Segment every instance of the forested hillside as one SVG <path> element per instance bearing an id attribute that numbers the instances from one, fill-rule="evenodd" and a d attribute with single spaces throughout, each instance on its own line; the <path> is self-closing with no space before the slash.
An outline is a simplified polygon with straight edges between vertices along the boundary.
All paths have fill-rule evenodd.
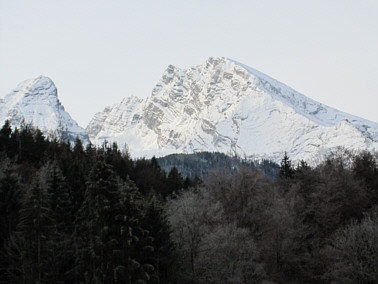
<path id="1" fill-rule="evenodd" d="M 231 173 L 235 173 L 240 169 L 245 167 L 250 168 L 258 169 L 266 175 L 272 178 L 277 178 L 279 170 L 279 165 L 268 160 L 254 161 L 240 158 L 236 156 L 234 157 L 227 156 L 226 154 L 222 153 L 198 152 L 200 153 L 188 154 L 173 154 L 157 158 L 158 162 L 162 169 L 168 172 L 175 166 L 184 177 L 189 177 L 193 179 L 196 177 L 203 178 L 213 171 L 221 169 Z"/>
<path id="2" fill-rule="evenodd" d="M 175 166 L 168 173 L 161 169 L 157 160 L 132 160 L 128 153 L 120 150 L 116 144 L 106 144 L 98 148 L 88 145 L 85 149 L 79 139 L 75 145 L 56 139 L 46 139 L 38 129 L 12 129 L 7 122 L 0 131 L 0 283 L 376 283 L 378 262 L 378 154 L 369 152 L 353 153 L 343 150 L 333 154 L 316 167 L 310 167 L 304 162 L 293 166 L 288 156 L 283 157 L 278 176 L 274 179 L 251 167 L 240 167 L 232 171 L 225 166 L 201 178 L 184 178 Z"/>

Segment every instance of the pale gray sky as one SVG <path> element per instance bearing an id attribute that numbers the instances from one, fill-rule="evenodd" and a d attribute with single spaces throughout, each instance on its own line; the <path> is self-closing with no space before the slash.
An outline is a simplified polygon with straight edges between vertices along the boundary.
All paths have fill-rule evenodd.
<path id="1" fill-rule="evenodd" d="M 0 98 L 8 93 L 22 81 L 42 75 L 50 77 L 56 84 L 60 100 L 70 114 L 84 128 L 94 114 L 132 94 L 141 97 L 147 97 L 169 64 L 184 68 L 203 63 L 209 56 L 225 56 L 261 71 L 313 99 L 338 109 L 373 121 L 378 122 L 378 0 L 281 0 L 229 0 L 168 1 L 82 0 L 0 0 Z"/>

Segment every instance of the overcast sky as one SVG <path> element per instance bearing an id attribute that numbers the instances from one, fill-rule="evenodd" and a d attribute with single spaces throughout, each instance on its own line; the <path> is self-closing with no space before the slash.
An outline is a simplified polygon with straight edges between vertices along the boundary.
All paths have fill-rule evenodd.
<path id="1" fill-rule="evenodd" d="M 219 0 L 177 1 L 71 0 L 0 0 L 0 98 L 8 93 L 22 81 L 42 75 L 50 77 L 58 87 L 58 95 L 65 108 L 80 125 L 85 127 L 94 114 L 132 94 L 141 97 L 147 97 L 169 64 L 184 68 L 204 63 L 209 56 L 225 56 L 261 71 L 313 99 L 338 109 L 373 121 L 378 122 L 378 0 L 312 0 L 269 0 L 227 1 Z"/>

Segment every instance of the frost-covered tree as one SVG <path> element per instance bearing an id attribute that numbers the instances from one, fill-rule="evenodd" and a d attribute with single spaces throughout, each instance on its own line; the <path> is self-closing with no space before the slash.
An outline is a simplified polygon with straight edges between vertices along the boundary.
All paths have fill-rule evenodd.
<path id="1" fill-rule="evenodd" d="M 204 236 L 199 246 L 198 265 L 197 273 L 198 275 L 198 283 L 261 283 L 265 277 L 265 273 L 262 265 L 258 263 L 258 258 L 260 253 L 253 239 L 247 229 L 239 228 L 234 224 L 224 224 L 215 227 Z"/>
<path id="2" fill-rule="evenodd" d="M 167 207 L 168 218 L 172 229 L 172 239 L 176 246 L 177 251 L 180 256 L 182 272 L 182 276 L 186 279 L 198 280 L 198 275 L 197 271 L 198 267 L 199 248 L 204 236 L 209 231 L 209 222 L 220 222 L 221 218 L 220 210 L 222 210 L 219 203 L 217 206 L 213 206 L 209 203 L 209 199 L 210 198 L 203 196 L 209 194 L 203 190 L 197 193 L 192 190 L 182 192 L 182 193 L 169 201 Z"/>
<path id="3" fill-rule="evenodd" d="M 224 214 L 222 203 L 217 200 L 214 195 L 208 188 L 203 187 L 195 190 L 185 191 L 169 201 L 167 210 L 172 230 L 172 239 L 174 242 L 181 260 L 181 276 L 184 283 L 252 283 L 260 283 L 264 277 L 264 270 L 258 263 L 259 252 L 248 229 L 238 227 L 235 221 L 231 222 Z"/>
<path id="4" fill-rule="evenodd" d="M 335 233 L 332 238 L 332 245 L 335 259 L 335 263 L 327 275 L 331 279 L 340 283 L 375 283 L 378 279 L 378 215 L 377 212 L 370 216 L 366 216 L 361 222 L 354 221 L 349 225 Z"/>

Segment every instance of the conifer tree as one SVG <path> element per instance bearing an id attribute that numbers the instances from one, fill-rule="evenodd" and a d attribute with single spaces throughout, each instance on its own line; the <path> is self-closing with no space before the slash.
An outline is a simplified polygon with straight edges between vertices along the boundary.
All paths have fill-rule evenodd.
<path id="1" fill-rule="evenodd" d="M 10 145 L 10 136 L 12 132 L 12 129 L 9 120 L 6 120 L 3 126 L 0 131 L 0 151 L 4 151 L 7 152 L 11 149 L 9 149 Z"/>
<path id="2" fill-rule="evenodd" d="M 68 177 L 66 181 L 69 191 L 70 198 L 75 212 L 79 209 L 83 201 L 86 187 L 86 177 L 92 164 L 90 163 L 94 161 L 89 161 L 88 157 L 85 151 L 82 143 L 80 139 L 76 137 L 75 145 L 72 152 L 72 157 L 69 161 L 70 163 L 67 174 Z"/>
<path id="3" fill-rule="evenodd" d="M 111 263 L 111 254 L 114 248 L 117 244 L 117 240 L 113 238 L 114 232 L 114 205 L 119 197 L 116 178 L 110 166 L 103 159 L 99 159 L 93 167 L 89 176 L 83 204 L 79 212 L 80 218 L 79 220 L 80 226 L 83 226 L 81 236 L 84 240 L 83 242 L 84 246 L 79 252 L 77 258 L 78 264 L 85 274 L 85 283 L 112 283 L 113 270 L 114 268 Z"/>
<path id="4" fill-rule="evenodd" d="M 21 205 L 21 190 L 20 185 L 14 173 L 12 168 L 8 165 L 6 165 L 4 170 L 0 174 L 0 283 L 9 283 L 10 281 L 7 274 L 7 268 L 9 265 L 9 259 L 5 251 L 5 247 L 10 237 L 14 231 L 18 223 L 19 219 L 19 212 Z"/>
<path id="5" fill-rule="evenodd" d="M 174 246 L 170 234 L 170 228 L 166 214 L 161 203 L 155 195 L 151 195 L 146 202 L 146 211 L 142 223 L 146 225 L 150 235 L 153 239 L 152 243 L 154 250 L 149 256 L 149 260 L 155 269 L 151 277 L 151 283 L 168 283 L 174 279 L 175 273 L 174 266 L 175 268 L 175 263 Z"/>
<path id="6" fill-rule="evenodd" d="M 19 131 L 16 126 L 16 128 L 13 131 L 10 136 L 9 143 L 9 150 L 7 150 L 7 156 L 11 158 L 17 157 L 18 155 L 19 141 L 18 143 L 19 137 Z"/>
<path id="7" fill-rule="evenodd" d="M 179 173 L 176 167 L 173 167 L 170 171 L 168 175 L 167 181 L 170 194 L 174 192 L 176 192 L 183 188 L 184 182 L 182 175 Z"/>
<path id="8" fill-rule="evenodd" d="M 54 207 L 53 213 L 56 226 L 57 226 L 59 231 L 65 231 L 70 232 L 72 229 L 69 224 L 72 224 L 72 204 L 69 195 L 65 179 L 62 172 L 56 162 L 56 161 L 49 163 L 42 167 L 40 171 L 50 197 L 51 203 Z"/>
<path id="9" fill-rule="evenodd" d="M 137 259 L 145 249 L 145 245 L 140 246 L 148 235 L 148 231 L 144 230 L 139 224 L 142 214 L 139 197 L 136 188 L 127 183 L 121 184 L 110 165 L 105 162 L 104 157 L 100 156 L 90 172 L 83 204 L 79 211 L 78 230 L 82 240 L 82 247 L 77 250 L 76 256 L 78 270 L 84 274 L 86 283 L 136 283 L 140 281 L 147 281 L 150 277 L 148 273 L 151 268 L 147 263 L 142 263 L 143 259 Z"/>
<path id="10" fill-rule="evenodd" d="M 10 234 L 15 228 L 18 222 L 18 212 L 20 208 L 21 189 L 17 179 L 11 167 L 7 166 L 0 175 L 0 239 L 0 247 L 2 247 L 3 242 Z"/>
<path id="11" fill-rule="evenodd" d="M 106 162 L 112 165 L 115 172 L 122 180 L 126 180 L 128 176 L 131 176 L 132 174 L 133 163 L 127 151 L 126 151 L 122 153 L 119 149 L 117 143 L 113 142 L 111 146 L 107 144 L 104 143 L 103 148 L 104 146 L 104 151 L 106 158 Z"/>
<path id="12" fill-rule="evenodd" d="M 120 186 L 120 205 L 118 213 L 116 217 L 117 223 L 119 227 L 121 248 L 119 256 L 120 256 L 119 263 L 122 265 L 118 265 L 116 271 L 117 281 L 121 283 L 151 283 L 151 275 L 155 269 L 152 259 L 152 254 L 155 249 L 153 246 L 153 240 L 145 220 L 145 209 L 142 197 L 139 191 L 131 181 L 128 180 Z"/>
<path id="13" fill-rule="evenodd" d="M 48 164 L 41 168 L 40 172 L 46 186 L 53 208 L 52 214 L 55 222 L 52 230 L 54 230 L 54 244 L 53 248 L 54 260 L 50 267 L 52 274 L 52 280 L 56 283 L 66 283 L 65 273 L 72 268 L 73 260 L 73 241 L 71 237 L 73 232 L 73 223 L 74 219 L 73 212 L 73 207 L 69 195 L 68 189 L 62 172 L 55 161 Z"/>
<path id="14" fill-rule="evenodd" d="M 37 174 L 30 188 L 26 193 L 26 195 L 20 211 L 20 219 L 15 233 L 10 239 L 8 250 L 9 258 L 16 262 L 10 265 L 10 274 L 14 282 L 27 283 L 42 283 L 51 281 L 50 265 L 53 260 L 52 247 L 53 249 L 53 236 L 54 232 L 53 227 L 54 222 L 51 209 L 49 196 L 46 189 L 41 182 L 40 178 Z"/>
<path id="15" fill-rule="evenodd" d="M 286 152 L 285 153 L 283 158 L 281 161 L 280 169 L 279 173 L 279 177 L 282 179 L 292 179 L 294 178 L 294 174 L 295 172 L 291 163 L 291 161 L 288 156 Z"/>

